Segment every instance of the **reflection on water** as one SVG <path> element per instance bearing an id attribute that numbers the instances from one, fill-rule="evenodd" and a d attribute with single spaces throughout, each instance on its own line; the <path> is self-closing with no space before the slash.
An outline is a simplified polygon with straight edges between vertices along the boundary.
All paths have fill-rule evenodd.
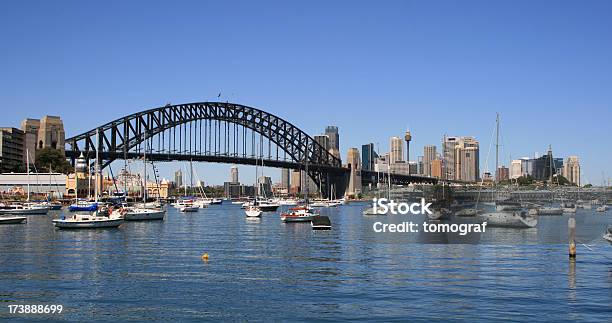
<path id="1" fill-rule="evenodd" d="M 583 242 L 597 242 L 590 250 L 579 246 L 577 261 L 567 261 L 567 217 L 541 217 L 537 228 L 525 230 L 490 228 L 483 234 L 423 233 L 376 234 L 372 229 L 373 222 L 398 223 L 405 221 L 424 222 L 426 218 L 415 216 L 393 216 L 365 217 L 360 214 L 365 205 L 354 205 L 320 211 L 332 219 L 333 231 L 313 231 L 307 223 L 282 223 L 276 213 L 266 213 L 260 218 L 247 218 L 237 205 L 212 206 L 195 214 L 181 214 L 170 208 L 165 221 L 125 223 L 120 229 L 102 230 L 59 231 L 53 228 L 50 219 L 61 215 L 31 216 L 26 225 L 0 226 L 0 300 L 5 304 L 64 304 L 65 311 L 61 318 L 71 320 L 89 320 L 96 317 L 106 320 L 198 320 L 254 320 L 361 319 L 394 320 L 416 319 L 429 320 L 442 318 L 472 320 L 477 317 L 485 321 L 500 319 L 606 320 L 612 308 L 612 247 L 598 242 L 611 216 L 577 214 L 577 238 Z M 475 219 L 461 218 L 452 221 L 471 224 Z M 207 262 L 201 260 L 202 253 L 210 254 Z M 8 312 L 2 310 L 0 318 L 8 318 Z"/>

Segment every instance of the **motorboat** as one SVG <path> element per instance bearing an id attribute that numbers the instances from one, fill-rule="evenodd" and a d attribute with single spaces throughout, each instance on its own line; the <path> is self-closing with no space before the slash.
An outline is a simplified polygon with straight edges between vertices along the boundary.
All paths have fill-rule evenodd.
<path id="1" fill-rule="evenodd" d="M 250 206 L 256 206 L 263 212 L 275 212 L 280 206 L 279 204 L 272 202 L 264 200 L 257 200 L 255 201 L 247 202 L 243 204 L 242 208 L 247 208 Z"/>
<path id="2" fill-rule="evenodd" d="M 281 213 L 281 222 L 310 222 L 315 215 L 308 206 L 298 206 L 298 207 L 290 208 L 288 213 Z"/>
<path id="3" fill-rule="evenodd" d="M 17 216 L 13 217 L 0 217 L 0 225 L 5 224 L 18 224 L 23 223 L 27 221 L 27 218 L 25 217 L 20 216 Z"/>
<path id="4" fill-rule="evenodd" d="M 331 230 L 332 226 L 331 227 L 331 222 L 328 216 L 324 216 L 316 215 L 312 217 L 311 222 L 311 226 L 313 230 Z"/>
<path id="5" fill-rule="evenodd" d="M 382 208 L 377 208 L 376 212 L 374 209 L 374 207 L 370 207 L 368 208 L 367 208 L 361 213 L 365 216 L 371 216 L 384 215 L 388 215 L 388 211 L 383 213 Z"/>
<path id="6" fill-rule="evenodd" d="M 18 204 L 10 205 L 9 208 L 2 209 L 1 213 L 12 215 L 44 215 L 48 213 L 49 209 L 48 207 L 34 204 L 32 203 L 25 203 L 23 204 Z"/>
<path id="7" fill-rule="evenodd" d="M 612 226 L 608 226 L 604 235 L 603 234 L 603 239 L 607 241 L 611 244 L 612 244 Z"/>
<path id="8" fill-rule="evenodd" d="M 107 228 L 118 228 L 124 221 L 123 217 L 112 215 L 108 217 L 106 216 L 100 216 L 97 211 L 91 213 L 79 213 L 73 214 L 67 217 L 63 216 L 59 219 L 54 219 L 53 222 L 54 226 L 61 229 L 84 229 Z"/>
<path id="9" fill-rule="evenodd" d="M 282 206 L 294 206 L 298 205 L 298 200 L 294 199 L 279 199 L 278 204 Z"/>
<path id="10" fill-rule="evenodd" d="M 596 212 L 606 212 L 607 210 L 607 205 L 603 204 L 605 205 L 602 205 L 596 208 Z"/>
<path id="11" fill-rule="evenodd" d="M 515 211 L 523 209 L 521 203 L 512 201 L 498 201 L 495 203 L 496 211 L 500 212 L 509 211 Z"/>
<path id="12" fill-rule="evenodd" d="M 260 217 L 262 213 L 261 209 L 259 207 L 255 206 L 249 206 L 245 211 L 246 216 L 249 217 Z"/>
<path id="13" fill-rule="evenodd" d="M 538 221 L 536 216 L 529 214 L 525 211 L 521 211 L 503 212 L 497 212 L 487 213 L 479 215 L 479 219 L 483 222 L 487 222 L 487 225 L 491 227 L 525 228 L 533 228 L 537 226 Z"/>
<path id="14" fill-rule="evenodd" d="M 476 216 L 481 213 L 481 210 L 474 208 L 465 208 L 455 212 L 455 215 L 461 217 L 472 217 Z"/>
<path id="15" fill-rule="evenodd" d="M 179 211 L 183 213 L 188 213 L 199 212 L 197 211 L 201 208 L 199 206 L 191 205 L 186 205 L 179 207 Z"/>

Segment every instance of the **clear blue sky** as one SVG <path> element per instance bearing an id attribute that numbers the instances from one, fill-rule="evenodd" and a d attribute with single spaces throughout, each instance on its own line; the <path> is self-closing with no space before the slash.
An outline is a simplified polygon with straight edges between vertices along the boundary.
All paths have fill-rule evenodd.
<path id="1" fill-rule="evenodd" d="M 412 156 L 421 155 L 424 144 L 439 144 L 443 135 L 475 135 L 481 142 L 481 159 L 484 164 L 497 110 L 502 116 L 503 160 L 541 153 L 551 144 L 556 156 L 579 155 L 583 165 L 583 181 L 601 184 L 603 172 L 612 177 L 612 147 L 609 130 L 612 124 L 612 1 L 373 1 L 171 1 L 1 1 L 0 6 L 0 94 L 1 126 L 17 126 L 23 118 L 54 114 L 62 116 L 68 137 L 127 114 L 168 103 L 214 100 L 220 91 L 223 99 L 261 108 L 289 120 L 314 136 L 328 124 L 339 125 L 343 158 L 347 148 L 377 141 L 387 151 L 389 136 L 401 135 L 408 125 L 413 134 Z M 199 165 L 198 172 L 207 182 L 220 183 L 229 176 L 229 165 Z M 244 176 L 243 181 L 253 180 L 249 170 L 242 168 Z M 179 165 L 164 166 L 166 176 Z"/>

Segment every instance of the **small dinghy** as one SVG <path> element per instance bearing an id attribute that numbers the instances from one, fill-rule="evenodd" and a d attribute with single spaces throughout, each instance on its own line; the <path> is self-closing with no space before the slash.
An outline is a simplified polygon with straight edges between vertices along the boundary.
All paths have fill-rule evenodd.
<path id="1" fill-rule="evenodd" d="M 27 218 L 25 217 L 15 216 L 17 217 L 0 217 L 0 225 L 3 224 L 20 224 L 26 222 Z"/>
<path id="2" fill-rule="evenodd" d="M 331 222 L 328 216 L 323 216 L 317 215 L 312 217 L 311 222 L 311 226 L 313 230 L 331 230 Z"/>

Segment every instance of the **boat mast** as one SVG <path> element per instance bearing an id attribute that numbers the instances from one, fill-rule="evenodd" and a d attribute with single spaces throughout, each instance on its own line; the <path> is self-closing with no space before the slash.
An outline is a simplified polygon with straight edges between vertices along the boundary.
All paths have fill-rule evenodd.
<path id="1" fill-rule="evenodd" d="M 143 181 L 144 185 L 143 190 L 143 203 L 146 203 L 147 199 L 147 167 L 146 160 L 147 142 L 147 138 L 145 134 L 144 146 L 143 159 Z"/>
<path id="2" fill-rule="evenodd" d="M 494 175 L 495 173 L 495 177 L 494 181 L 497 183 L 499 175 L 498 173 L 499 169 L 499 113 L 496 113 L 496 165 Z"/>
<path id="3" fill-rule="evenodd" d="M 97 144 L 96 148 L 95 167 L 94 165 L 95 177 L 95 203 L 99 202 L 98 201 L 98 193 L 99 170 L 99 166 L 98 162 L 99 158 L 99 129 L 97 129 L 96 132 L 96 144 Z"/>
<path id="4" fill-rule="evenodd" d="M 30 179 L 29 160 L 29 151 L 30 150 L 26 149 L 26 155 L 27 180 L 27 200 L 29 203 L 30 199 Z"/>

